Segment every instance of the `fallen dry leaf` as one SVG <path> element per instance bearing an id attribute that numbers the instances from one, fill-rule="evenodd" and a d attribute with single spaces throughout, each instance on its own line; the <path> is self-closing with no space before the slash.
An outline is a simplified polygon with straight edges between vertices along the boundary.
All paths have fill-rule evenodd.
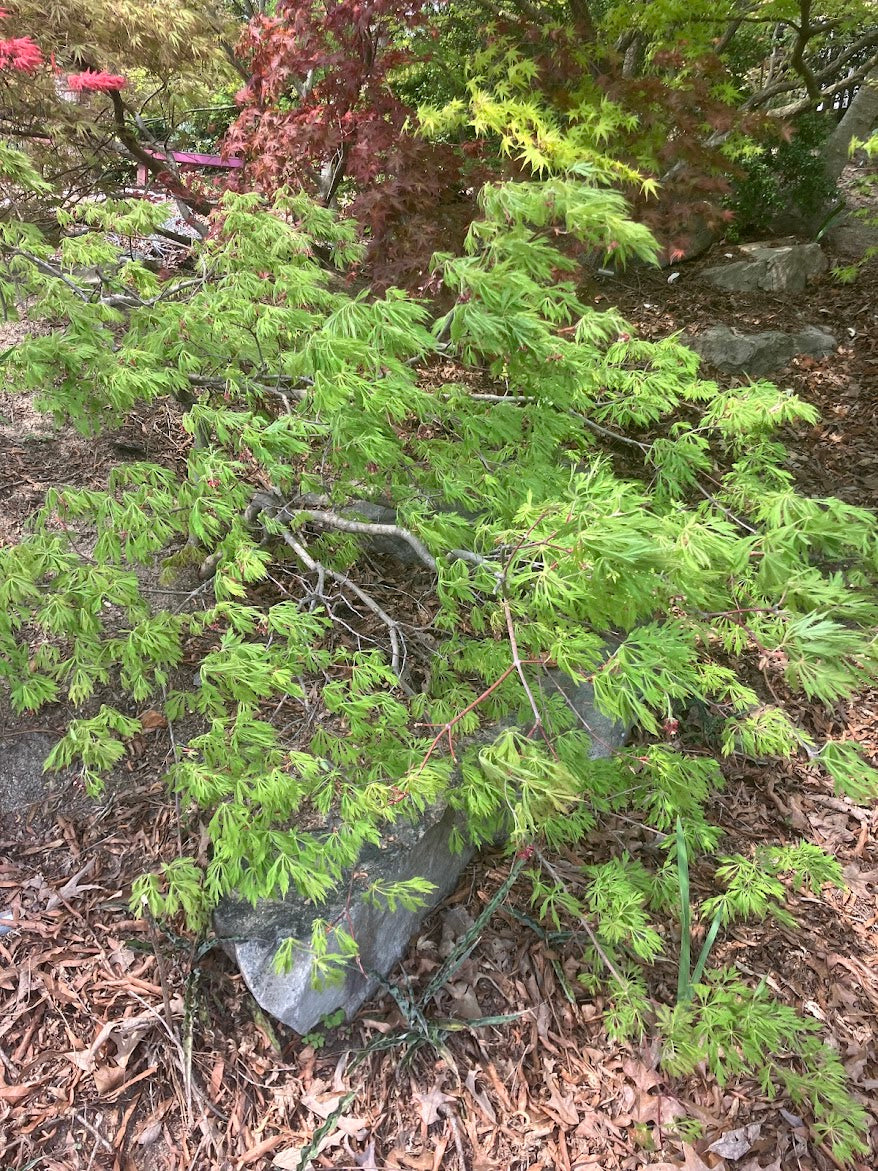
<path id="1" fill-rule="evenodd" d="M 32 1093 L 38 1086 L 31 1084 L 25 1085 L 0 1085 L 0 1100 L 15 1105 L 19 1103 Z"/>
<path id="2" fill-rule="evenodd" d="M 441 1089 L 440 1083 L 437 1082 L 428 1092 L 422 1094 L 416 1090 L 413 1095 L 419 1106 L 419 1115 L 424 1126 L 429 1126 L 439 1120 L 442 1109 L 446 1104 L 454 1101 L 453 1097 L 445 1094 Z"/>
<path id="3" fill-rule="evenodd" d="M 683 1143 L 684 1164 L 674 1163 L 666 1161 L 650 1164 L 643 1171 L 725 1171 L 726 1164 L 721 1161 L 712 1167 L 706 1164 L 690 1144 Z"/>
<path id="4" fill-rule="evenodd" d="M 573 1127 L 578 1126 L 580 1119 L 579 1113 L 574 1104 L 574 1097 L 572 1093 L 566 1094 L 562 1093 L 556 1079 L 550 1072 L 546 1071 L 544 1075 L 544 1081 L 550 1091 L 549 1101 L 542 1103 L 543 1108 L 547 1113 L 555 1115 L 562 1125 Z"/>
<path id="5" fill-rule="evenodd" d="M 161 1121 L 156 1121 L 143 1128 L 135 1137 L 136 1143 L 140 1146 L 148 1146 L 155 1142 L 161 1135 L 163 1125 Z"/>
<path id="6" fill-rule="evenodd" d="M 675 1119 L 687 1117 L 690 1112 L 679 1100 L 668 1094 L 651 1094 L 638 1091 L 636 1095 L 636 1100 L 630 1108 L 631 1117 L 638 1123 L 645 1124 L 654 1122 L 658 1125 L 666 1125 Z"/>
<path id="7" fill-rule="evenodd" d="M 708 1150 L 726 1159 L 739 1160 L 750 1151 L 761 1133 L 761 1123 L 757 1122 L 740 1128 L 727 1132 L 709 1146 Z"/>
<path id="8" fill-rule="evenodd" d="M 142 731 L 152 731 L 161 728 L 167 727 L 167 720 L 161 713 L 151 708 L 139 717 Z"/>
<path id="9" fill-rule="evenodd" d="M 683 1143 L 683 1149 L 685 1160 L 684 1165 L 684 1171 L 724 1171 L 725 1165 L 722 1161 L 711 1168 L 703 1160 L 693 1147 L 687 1143 Z"/>
<path id="10" fill-rule="evenodd" d="M 81 884 L 80 879 L 90 875 L 96 864 L 93 858 L 76 873 L 56 892 L 51 894 L 46 903 L 46 911 L 53 911 L 65 901 L 69 901 L 80 896 L 89 890 L 100 889 L 98 884 Z"/>
<path id="11" fill-rule="evenodd" d="M 360 1171 L 379 1171 L 375 1158 L 375 1139 L 370 1139 L 362 1153 L 357 1157 L 356 1164 Z"/>
<path id="12" fill-rule="evenodd" d="M 108 1095 L 121 1086 L 126 1078 L 126 1070 L 124 1065 L 111 1066 L 97 1067 L 93 1070 L 93 1080 L 100 1096 Z"/>
<path id="13" fill-rule="evenodd" d="M 299 1146 L 293 1146 L 277 1153 L 272 1160 L 271 1166 L 282 1169 L 282 1171 L 307 1171 L 314 1165 L 309 1161 L 304 1168 L 300 1168 L 300 1162 L 304 1148 Z"/>
<path id="14" fill-rule="evenodd" d="M 647 1092 L 662 1081 L 655 1069 L 648 1066 L 641 1061 L 631 1058 L 624 1058 L 622 1062 L 622 1069 L 626 1076 L 632 1080 L 638 1089 Z"/>
<path id="15" fill-rule="evenodd" d="M 467 1074 L 465 1081 L 465 1085 L 468 1091 L 488 1121 L 495 1125 L 497 1120 L 496 1113 L 490 1100 L 484 1092 L 479 1091 L 476 1085 L 476 1076 L 479 1070 L 471 1069 Z"/>
<path id="16" fill-rule="evenodd" d="M 345 1096 L 344 1093 L 312 1093 L 304 1094 L 301 1100 L 305 1107 L 320 1118 L 327 1119 L 338 1107 Z"/>
<path id="17" fill-rule="evenodd" d="M 274 1134 L 264 1139 L 250 1148 L 240 1157 L 239 1165 L 243 1167 L 252 1164 L 266 1155 L 282 1144 L 287 1136 L 279 1134 Z"/>
<path id="18" fill-rule="evenodd" d="M 161 1020 L 157 1011 L 150 1010 L 134 1016 L 107 1022 L 102 1026 L 91 1045 L 84 1049 L 71 1051 L 67 1054 L 73 1064 L 84 1072 L 94 1074 L 96 1085 L 100 1079 L 111 1088 L 115 1088 L 113 1072 L 117 1069 L 124 1073 L 131 1056 L 141 1041 Z M 113 1064 L 105 1063 L 99 1072 L 98 1065 L 98 1054 L 104 1045 L 110 1041 L 115 1049 L 115 1058 Z M 175 996 L 170 1003 L 171 1010 L 176 1016 L 183 1013 L 183 999 Z"/>

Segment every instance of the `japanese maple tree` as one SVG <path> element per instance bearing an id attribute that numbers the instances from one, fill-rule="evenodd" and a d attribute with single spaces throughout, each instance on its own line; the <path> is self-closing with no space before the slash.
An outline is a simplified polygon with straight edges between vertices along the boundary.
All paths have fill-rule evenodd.
<path id="1" fill-rule="evenodd" d="M 243 108 L 226 141 L 226 150 L 246 157 L 245 187 L 272 193 L 286 186 L 305 189 L 326 207 L 344 206 L 367 231 L 373 259 L 381 254 L 383 273 L 417 280 L 455 215 L 465 228 L 475 203 L 463 196 L 466 153 L 445 144 L 428 142 L 418 134 L 413 109 L 398 96 L 392 80 L 413 62 L 410 33 L 425 26 L 426 11 L 406 0 L 346 0 L 317 4 L 293 0 L 282 0 L 269 15 L 257 15 L 250 22 L 238 49 L 251 79 L 236 96 Z"/>
<path id="2" fill-rule="evenodd" d="M 232 81 L 231 46 L 236 34 L 234 19 L 212 0 L 142 0 L 118 3 L 101 0 L 71 0 L 61 8 L 20 0 L 0 12 L 0 137 L 26 147 L 28 157 L 49 186 L 38 193 L 32 188 L 8 186 L 6 195 L 19 214 L 31 214 L 42 220 L 55 214 L 43 205 L 68 205 L 93 192 L 115 192 L 133 176 L 125 166 L 125 156 L 157 174 L 168 169 L 164 189 L 179 197 L 188 195 L 178 175 L 160 163 L 168 137 L 157 128 L 176 125 L 187 106 L 212 102 L 213 92 Z"/>

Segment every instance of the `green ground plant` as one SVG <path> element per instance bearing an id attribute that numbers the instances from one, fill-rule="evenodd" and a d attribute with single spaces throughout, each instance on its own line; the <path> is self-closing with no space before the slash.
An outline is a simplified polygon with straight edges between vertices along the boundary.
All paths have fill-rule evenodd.
<path id="1" fill-rule="evenodd" d="M 865 247 L 861 256 L 850 264 L 835 266 L 832 270 L 833 275 L 841 284 L 851 284 L 857 280 L 863 267 L 878 256 L 878 245 L 873 244 Z M 850 147 L 851 157 L 859 150 L 863 151 L 871 162 L 878 156 L 878 133 L 864 142 L 854 138 Z M 848 213 L 853 220 L 859 220 L 872 229 L 878 227 L 878 215 L 867 206 L 856 211 Z M 868 197 L 873 196 L 878 188 L 878 180 L 874 174 L 867 174 L 859 179 L 857 184 L 862 194 Z"/>
<path id="2" fill-rule="evenodd" d="M 93 793 L 122 757 L 145 704 L 159 705 L 172 727 L 190 727 L 166 778 L 191 826 L 209 839 L 207 860 L 183 856 L 136 884 L 134 904 L 204 931 L 216 902 L 232 891 L 254 901 L 292 889 L 319 905 L 370 841 L 440 799 L 460 810 L 476 843 L 507 833 L 512 850 L 532 858 L 533 901 L 548 924 L 589 923 L 582 982 L 602 981 L 612 993 L 611 1027 L 624 1036 L 641 1034 L 653 1017 L 645 974 L 665 947 L 652 915 L 681 904 L 673 847 L 710 854 L 720 841 L 704 810 L 722 784 L 718 761 L 665 740 L 690 705 L 710 713 L 722 753 L 771 758 L 805 753 L 856 800 L 873 795 L 878 778 L 850 744 L 815 743 L 779 702 L 766 702 L 735 667 L 747 657 L 790 693 L 831 704 L 876 677 L 876 532 L 873 515 L 835 499 L 804 498 L 785 467 L 779 427 L 815 420 L 809 405 L 763 380 L 727 391 L 698 375 L 698 358 L 675 338 L 644 342 L 619 317 L 578 300 L 575 263 L 556 246 L 570 238 L 620 262 L 653 259 L 656 245 L 593 171 L 581 166 L 543 181 L 485 186 L 463 255 L 434 258 L 448 307 L 434 320 L 430 305 L 393 288 L 380 297 L 352 292 L 342 276 L 362 253 L 352 226 L 300 195 L 282 194 L 270 208 L 256 195 L 228 195 L 184 271 L 160 274 L 119 248 L 119 237 L 148 235 L 168 212 L 141 201 L 89 205 L 56 251 L 29 225 L 1 223 L 3 303 L 22 304 L 44 327 L 3 356 L 9 385 L 34 392 L 40 409 L 90 435 L 165 402 L 190 440 L 180 461 L 120 463 L 104 488 L 52 488 L 22 543 L 0 550 L 0 670 L 17 713 L 63 702 L 76 712 L 48 763 L 76 767 Z M 671 1071 L 707 1060 L 719 1077 L 759 1066 L 768 1081 L 811 1103 L 819 1129 L 843 1159 L 862 1147 L 838 1060 L 794 1013 L 722 972 L 706 977 L 687 971 L 686 995 L 658 1015 Z M 782 873 L 818 884 L 838 876 L 826 857 L 795 846 L 775 856 L 719 860 L 724 892 L 701 908 L 708 918 L 785 913 Z M 558 879 L 551 853 L 576 846 L 610 813 L 637 818 L 667 841 L 671 854 L 653 869 L 625 855 L 582 865 L 576 886 Z M 589 730 L 546 682 L 550 668 L 592 685 L 600 712 L 638 730 L 640 743 L 605 760 L 589 761 Z M 531 733 L 507 729 L 467 747 L 470 734 L 506 720 Z M 169 603 L 166 591 L 188 574 L 193 586 Z M 420 894 L 416 886 L 389 892 L 401 905 Z M 159 563 L 164 576 L 158 587 L 143 571 Z"/>
<path id="3" fill-rule="evenodd" d="M 726 153 L 739 169 L 739 177 L 733 181 L 733 190 L 726 203 L 735 217 L 728 230 L 729 239 L 759 238 L 771 232 L 778 221 L 794 212 L 802 222 L 812 219 L 839 199 L 836 185 L 827 179 L 821 164 L 822 148 L 831 128 L 825 117 L 815 114 L 801 115 L 791 132 L 784 136 L 778 132 L 777 141 L 768 145 L 744 136 L 734 136 L 725 147 Z"/>

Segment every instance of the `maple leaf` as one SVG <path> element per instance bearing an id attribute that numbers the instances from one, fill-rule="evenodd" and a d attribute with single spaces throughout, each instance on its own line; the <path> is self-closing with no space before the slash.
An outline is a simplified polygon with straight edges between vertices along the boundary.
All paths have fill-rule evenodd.
<path id="1" fill-rule="evenodd" d="M 414 1090 L 414 1096 L 419 1106 L 419 1114 L 423 1124 L 426 1128 L 439 1120 L 446 1105 L 454 1101 L 453 1097 L 444 1093 L 441 1089 L 441 1083 L 437 1082 L 430 1090 L 425 1093 Z"/>
<path id="2" fill-rule="evenodd" d="M 28 36 L 0 40 L 0 70 L 12 69 L 19 72 L 34 73 L 44 62 L 42 51 L 36 43 Z"/>
<path id="3" fill-rule="evenodd" d="M 110 92 L 117 91 L 125 87 L 127 82 L 124 77 L 103 71 L 88 70 L 80 73 L 68 75 L 67 82 L 68 88 L 74 92 L 92 91 L 97 92 Z"/>

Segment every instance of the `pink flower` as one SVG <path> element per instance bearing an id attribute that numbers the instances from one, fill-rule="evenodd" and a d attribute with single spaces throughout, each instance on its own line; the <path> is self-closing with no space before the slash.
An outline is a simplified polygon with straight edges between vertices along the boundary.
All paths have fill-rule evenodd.
<path id="1" fill-rule="evenodd" d="M 97 92 L 108 92 L 117 91 L 126 86 L 127 82 L 123 76 L 111 74 L 107 72 L 90 70 L 75 74 L 69 75 L 67 79 L 68 88 L 74 92 L 92 91 Z"/>
<path id="2" fill-rule="evenodd" d="M 33 73 L 43 64 L 44 58 L 38 45 L 28 36 L 0 40 L 0 70 L 7 69 L 12 69 L 20 72 Z"/>

